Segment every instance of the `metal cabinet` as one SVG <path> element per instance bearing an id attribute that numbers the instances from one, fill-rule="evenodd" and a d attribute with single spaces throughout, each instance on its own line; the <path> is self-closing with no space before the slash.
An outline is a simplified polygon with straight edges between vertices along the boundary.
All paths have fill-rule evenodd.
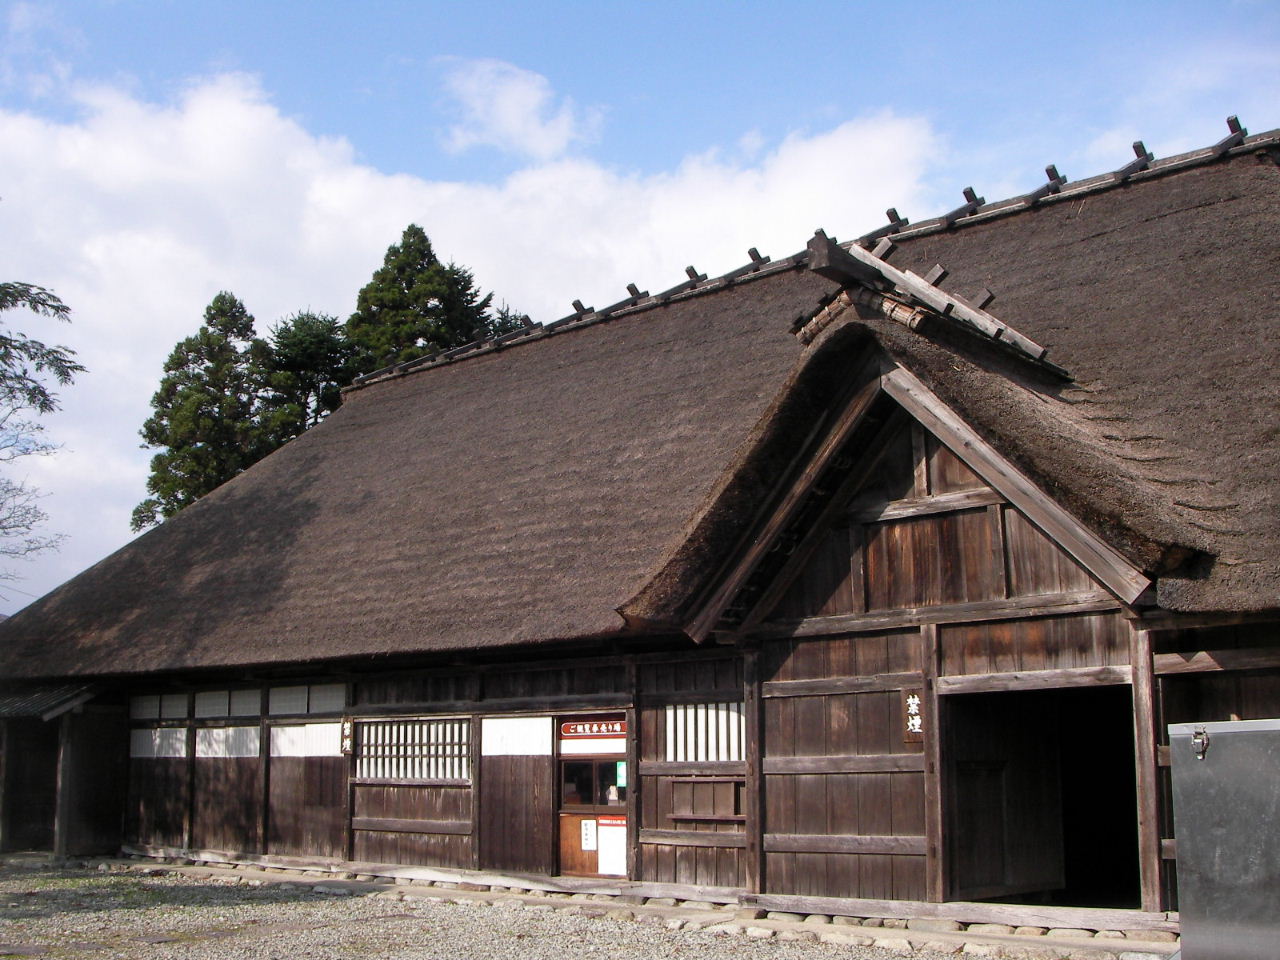
<path id="1" fill-rule="evenodd" d="M 1183 960 L 1275 960 L 1280 954 L 1280 719 L 1170 725 L 1170 735 L 1180 916 Z"/>

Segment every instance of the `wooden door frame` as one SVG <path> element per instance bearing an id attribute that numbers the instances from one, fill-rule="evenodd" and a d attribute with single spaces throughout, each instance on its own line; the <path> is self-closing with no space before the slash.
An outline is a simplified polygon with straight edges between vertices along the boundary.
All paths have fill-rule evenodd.
<path id="1" fill-rule="evenodd" d="M 1132 807 L 1137 824 L 1138 887 L 1139 909 L 1148 912 L 1161 911 L 1159 828 L 1156 821 L 1145 822 L 1158 800 L 1154 781 L 1156 769 L 1153 709 L 1150 686 L 1144 691 L 1142 683 L 1128 678 L 1128 668 L 1115 668 L 1115 674 L 1108 673 L 1098 682 L 1091 684 L 1070 681 L 1057 685 L 1048 685 L 1033 678 L 1022 684 L 958 684 L 938 690 L 931 697 L 926 686 L 925 708 L 934 710 L 933 734 L 926 734 L 926 772 L 932 754 L 930 741 L 936 744 L 937 758 L 936 785 L 931 792 L 926 778 L 926 823 L 939 833 L 937 855 L 932 858 L 926 881 L 929 886 L 931 902 L 949 902 L 956 900 L 953 894 L 952 858 L 949 853 L 950 813 L 954 786 L 950 781 L 946 744 L 949 733 L 944 702 L 954 697 L 975 693 L 1034 692 L 1054 693 L 1067 690 L 1094 689 L 1105 686 L 1123 686 L 1129 688 L 1134 737 L 1133 746 L 1136 769 Z M 1150 637 L 1133 631 L 1134 650 L 1146 648 L 1150 672 Z M 1143 751 L 1141 733 L 1149 728 L 1153 737 L 1147 751 Z M 1144 770 L 1150 767 L 1149 783 L 1144 783 Z M 932 895 L 935 888 L 939 894 L 936 901 Z M 1141 674 L 1140 668 L 1135 667 L 1134 674 Z M 1082 673 L 1094 668 L 1080 668 Z"/>

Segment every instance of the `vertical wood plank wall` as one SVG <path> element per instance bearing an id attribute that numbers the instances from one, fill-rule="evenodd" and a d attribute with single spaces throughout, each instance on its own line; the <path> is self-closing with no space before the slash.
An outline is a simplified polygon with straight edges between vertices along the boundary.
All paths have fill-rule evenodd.
<path id="1" fill-rule="evenodd" d="M 190 844 L 193 849 L 219 850 L 253 853 L 261 850 L 262 763 L 258 758 L 198 758 L 194 759 L 194 790 L 192 808 L 192 835 Z"/>
<path id="2" fill-rule="evenodd" d="M 709 650 L 578 662 L 567 670 L 543 664 L 468 675 L 356 681 L 351 711 L 363 716 L 430 715 L 433 704 L 415 700 L 426 691 L 453 697 L 501 692 L 501 698 L 446 702 L 453 716 L 468 702 L 472 717 L 503 714 L 512 702 L 547 713 L 634 707 L 634 880 L 760 889 L 764 893 L 877 899 L 939 900 L 946 866 L 938 775 L 943 759 L 937 736 L 937 688 L 972 681 L 989 690 L 997 678 L 1129 667 L 1134 632 L 1116 610 L 1051 614 L 1051 607 L 1014 619 L 931 623 L 918 627 L 761 640 L 749 690 L 742 650 Z M 375 862 L 467 867 L 502 862 L 502 852 L 481 856 L 482 837 L 529 836 L 529 849 L 552 850 L 553 815 L 521 827 L 484 821 L 494 790 L 543 791 L 545 811 L 554 810 L 554 780 L 550 757 L 535 771 L 493 769 L 487 787 L 477 795 L 475 780 L 458 783 L 353 783 L 345 757 L 273 757 L 264 793 L 260 758 L 159 758 L 136 758 L 129 763 L 128 840 L 149 845 L 356 859 Z M 1135 717 L 1139 784 L 1145 763 L 1158 765 L 1138 798 L 1158 821 L 1142 840 L 1143 858 L 1161 857 L 1143 876 L 1143 906 L 1152 909 L 1176 906 L 1175 845 L 1170 814 L 1167 723 L 1272 717 L 1280 713 L 1280 673 L 1273 667 L 1222 669 L 1231 651 L 1280 662 L 1280 628 L 1265 623 L 1213 628 L 1143 629 L 1151 654 L 1152 718 Z M 740 761 L 673 760 L 666 754 L 668 710 L 674 705 L 750 702 L 758 702 L 756 756 L 749 747 Z M 904 697 L 923 693 L 923 740 L 907 736 Z M 555 872 L 550 855 L 519 860 L 525 870 Z M 478 751 L 473 751 L 472 776 L 480 780 Z M 1150 730 L 1151 750 L 1142 748 L 1141 729 Z"/>
<path id="3" fill-rule="evenodd" d="M 269 762 L 268 815 L 267 851 L 274 854 L 339 858 L 344 856 L 345 798 L 347 787 L 346 759 L 342 757 L 270 757 Z"/>
<path id="4" fill-rule="evenodd" d="M 3 721 L 6 744 L 0 789 L 0 816 L 4 817 L 0 829 L 0 850 L 51 849 L 54 838 L 54 819 L 53 814 L 56 792 L 59 730 L 57 723 L 46 723 L 38 719 L 13 718 Z"/>
<path id="5" fill-rule="evenodd" d="M 819 896 L 924 900 L 927 896 L 925 862 L 925 794 L 923 740 L 907 736 L 903 691 L 922 692 L 920 631 L 911 630 L 813 640 L 772 642 L 763 649 L 764 739 L 763 743 L 765 887 L 768 892 Z"/>
<path id="6" fill-rule="evenodd" d="M 523 873 L 551 874 L 556 872 L 556 834 L 557 824 L 554 795 L 554 762 L 552 756 L 487 756 L 480 759 L 483 771 L 479 798 L 479 860 L 482 868 Z"/>
<path id="7" fill-rule="evenodd" d="M 126 810 L 125 838 L 131 841 L 151 846 L 182 847 L 190 802 L 189 783 L 189 760 L 185 758 L 136 758 L 129 761 L 129 799 Z"/>
<path id="8" fill-rule="evenodd" d="M 889 444 L 879 471 L 849 502 L 762 628 L 764 819 L 764 889 L 771 893 L 879 899 L 943 900 L 950 890 L 954 845 L 948 837 L 946 746 L 941 695 L 1128 681 L 1131 637 L 1114 600 L 1085 570 L 926 430 L 913 423 Z M 924 736 L 907 737 L 903 702 L 918 695 Z M 897 619 L 904 627 L 876 632 L 859 621 L 891 626 Z M 792 640 L 767 639 L 790 632 Z"/>

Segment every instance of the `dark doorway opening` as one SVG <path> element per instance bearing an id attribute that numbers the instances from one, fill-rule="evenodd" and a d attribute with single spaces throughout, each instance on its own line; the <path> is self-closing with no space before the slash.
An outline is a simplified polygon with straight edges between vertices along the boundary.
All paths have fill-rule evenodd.
<path id="1" fill-rule="evenodd" d="M 1092 907 L 1136 907 L 1140 905 L 1131 689 L 1126 685 L 1040 691 L 953 695 L 943 698 L 947 848 L 950 860 L 949 898 Z"/>
<path id="2" fill-rule="evenodd" d="M 56 797 L 60 723 L 31 719 L 11 719 L 3 722 L 4 747 L 0 767 L 0 851 L 29 850 L 52 850 L 54 843 L 54 816 Z"/>

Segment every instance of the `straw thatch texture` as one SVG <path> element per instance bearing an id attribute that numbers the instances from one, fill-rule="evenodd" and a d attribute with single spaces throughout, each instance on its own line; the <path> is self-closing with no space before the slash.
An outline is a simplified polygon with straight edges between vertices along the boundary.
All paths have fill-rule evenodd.
<path id="1" fill-rule="evenodd" d="M 1003 320 L 1050 349 L 1050 356 L 1076 378 L 1056 402 L 1025 396 L 974 402 L 965 398 L 970 384 L 959 370 L 932 374 L 934 388 L 1038 480 L 1044 489 L 1132 556 L 1150 567 L 1156 559 L 1140 541 L 1189 547 L 1201 555 L 1157 583 L 1159 602 L 1170 609 L 1251 610 L 1280 606 L 1280 259 L 1280 170 L 1272 153 L 1261 151 L 980 224 L 905 241 L 894 264 L 922 271 L 938 261 L 952 271 L 945 286 L 964 294 L 988 286 L 998 294 L 990 309 Z M 1181 552 L 1173 549 L 1164 560 L 1176 564 Z"/>
<path id="2" fill-rule="evenodd" d="M 771 402 L 801 351 L 788 327 L 798 314 L 813 311 L 834 286 L 810 273 L 793 270 L 711 296 L 695 298 L 353 392 L 335 415 L 202 500 L 18 614 L 5 624 L 3 671 L 7 676 L 114 673 L 476 647 L 610 634 L 625 626 L 615 609 L 640 589 Z"/>
<path id="3" fill-rule="evenodd" d="M 499 647 L 677 628 L 820 418 L 868 351 L 882 351 L 915 373 L 1054 498 L 1158 580 L 1160 603 L 1176 610 L 1251 610 L 1280 606 L 1280 424 L 1276 361 L 1280 356 L 1280 173 L 1270 152 L 1260 151 L 904 241 L 893 263 L 923 273 L 936 261 L 952 271 L 945 286 L 965 295 L 987 285 L 998 293 L 993 313 L 1039 343 L 1076 379 L 1066 384 L 943 323 L 919 332 L 851 310 L 809 349 L 789 331 L 836 292 L 836 285 L 807 271 L 791 269 L 358 389 L 334 416 L 201 501 L 0 625 L 0 674 L 11 677 L 118 674 Z"/>

